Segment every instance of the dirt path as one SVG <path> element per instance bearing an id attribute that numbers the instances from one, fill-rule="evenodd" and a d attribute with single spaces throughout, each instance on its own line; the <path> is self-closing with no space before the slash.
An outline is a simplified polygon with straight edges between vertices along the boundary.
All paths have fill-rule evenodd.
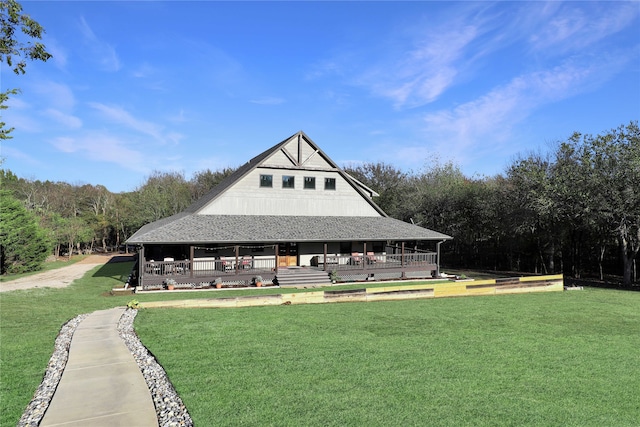
<path id="1" fill-rule="evenodd" d="M 67 286 L 75 280 L 80 278 L 95 266 L 107 263 L 117 254 L 112 256 L 106 255 L 91 255 L 86 258 L 69 266 L 40 273 L 11 281 L 0 283 L 0 292 L 36 288 L 62 288 Z"/>

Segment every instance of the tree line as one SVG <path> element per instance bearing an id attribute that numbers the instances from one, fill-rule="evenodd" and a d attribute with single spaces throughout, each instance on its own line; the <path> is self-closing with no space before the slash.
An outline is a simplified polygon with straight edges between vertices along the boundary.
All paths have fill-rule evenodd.
<path id="1" fill-rule="evenodd" d="M 448 267 L 549 274 L 562 273 L 574 277 L 616 275 L 628 284 L 636 279 L 636 262 L 640 244 L 640 132 L 637 121 L 595 136 L 576 133 L 566 140 L 559 142 L 549 153 L 529 153 L 514 159 L 503 174 L 490 177 L 466 177 L 453 162 L 435 163 L 419 172 L 406 172 L 386 163 L 368 163 L 345 167 L 347 172 L 380 194 L 374 201 L 390 216 L 447 234 L 455 238 L 442 246 L 443 264 Z M 2 274 L 39 268 L 46 256 L 98 250 L 107 251 L 119 247 L 144 224 L 181 212 L 233 172 L 233 167 L 219 170 L 198 172 L 189 180 L 180 172 L 154 172 L 136 191 L 112 194 L 105 186 L 81 185 L 19 178 L 7 170 L 0 170 L 2 189 L 2 204 L 0 212 L 0 242 L 2 246 Z"/>
<path id="2" fill-rule="evenodd" d="M 147 223 L 179 213 L 233 172 L 233 168 L 224 168 L 216 171 L 206 170 L 197 173 L 188 181 L 183 173 L 154 171 L 144 183 L 132 192 L 113 193 L 101 185 L 73 185 L 63 182 L 40 181 L 20 178 L 8 170 L 0 169 L 0 230 L 1 274 L 38 270 L 48 255 L 58 256 L 68 256 L 75 253 L 107 252 L 119 249 L 134 232 Z M 33 233 L 25 231 L 33 228 Z"/>
<path id="3" fill-rule="evenodd" d="M 454 163 L 435 164 L 421 173 L 406 173 L 384 163 L 368 164 L 347 168 L 348 172 L 380 194 L 376 201 L 390 216 L 447 234 L 455 238 L 442 246 L 444 264 L 450 267 L 550 274 L 561 273 L 577 278 L 589 275 L 604 279 L 605 273 L 621 276 L 626 285 L 637 279 L 636 262 L 640 245 L 640 130 L 636 121 L 596 136 L 576 133 L 547 153 L 530 153 L 513 160 L 504 173 L 493 177 L 466 177 Z"/>

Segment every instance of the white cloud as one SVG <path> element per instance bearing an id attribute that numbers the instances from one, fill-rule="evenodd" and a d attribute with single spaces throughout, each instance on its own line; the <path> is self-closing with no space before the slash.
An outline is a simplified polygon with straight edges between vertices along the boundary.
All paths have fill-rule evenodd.
<path id="1" fill-rule="evenodd" d="M 44 114 L 68 128 L 75 129 L 82 127 L 82 120 L 74 115 L 64 113 L 58 110 L 54 109 L 47 109 Z"/>
<path id="2" fill-rule="evenodd" d="M 248 102 L 255 104 L 262 105 L 279 105 L 284 103 L 286 101 L 282 98 L 274 97 L 262 97 L 260 98 L 252 99 Z"/>
<path id="3" fill-rule="evenodd" d="M 65 137 L 59 137 L 52 140 L 52 145 L 60 151 L 67 153 L 72 153 L 78 151 L 76 147 L 80 147 L 73 138 Z"/>
<path id="4" fill-rule="evenodd" d="M 172 116 L 168 117 L 168 120 L 174 123 L 184 123 L 188 121 L 189 120 L 186 115 L 184 109 L 180 109 L 180 111 Z"/>
<path id="5" fill-rule="evenodd" d="M 578 51 L 626 28 L 633 24 L 640 14 L 640 9 L 632 2 L 607 2 L 606 5 L 595 3 L 583 3 L 553 4 L 543 9 L 538 17 L 539 22 L 537 27 L 528 40 L 536 51 L 566 52 Z"/>
<path id="6" fill-rule="evenodd" d="M 156 142 L 164 142 L 165 139 L 162 133 L 162 127 L 154 123 L 147 121 L 138 119 L 122 108 L 118 107 L 108 106 L 101 103 L 94 102 L 90 102 L 89 106 L 100 112 L 105 118 L 134 130 L 152 137 L 158 141 Z"/>
<path id="7" fill-rule="evenodd" d="M 121 64 L 117 54 L 115 48 L 106 42 L 98 38 L 85 19 L 81 16 L 80 21 L 80 29 L 85 39 L 85 44 L 87 51 L 90 55 L 92 60 L 98 63 L 101 69 L 108 72 L 116 72 L 121 68 Z"/>
<path id="8" fill-rule="evenodd" d="M 43 80 L 34 84 L 33 91 L 44 98 L 47 104 L 52 108 L 53 108 L 65 111 L 71 111 L 77 103 L 73 92 L 68 85 L 47 80 Z"/>
<path id="9" fill-rule="evenodd" d="M 22 162 L 34 167 L 41 167 L 41 161 L 35 158 L 31 155 L 23 151 L 18 149 L 5 141 L 0 146 L 0 159 L 7 163 L 3 163 L 3 165 L 6 169 L 11 170 L 12 168 L 12 163 L 17 160 L 17 161 Z"/>
<path id="10" fill-rule="evenodd" d="M 54 39 L 47 37 L 45 41 L 46 50 L 53 56 L 50 60 L 57 68 L 64 70 L 66 68 L 68 60 L 68 55 L 65 49 Z"/>
<path id="11" fill-rule="evenodd" d="M 427 32 L 412 50 L 404 52 L 401 57 L 378 65 L 369 71 L 360 79 L 361 83 L 368 85 L 376 95 L 391 99 L 396 108 L 421 106 L 433 102 L 445 91 L 454 84 L 458 73 L 458 62 L 462 61 L 469 46 L 480 35 L 480 29 L 473 25 L 451 26 L 447 25 L 447 29 L 439 28 Z"/>
<path id="12" fill-rule="evenodd" d="M 153 75 L 157 74 L 158 70 L 147 62 L 145 62 L 138 67 L 134 70 L 132 72 L 133 77 L 140 78 L 147 78 Z"/>
<path id="13" fill-rule="evenodd" d="M 92 132 L 75 138 L 69 137 L 59 137 L 52 140 L 51 144 L 60 151 L 71 154 L 73 153 L 89 160 L 116 164 L 126 169 L 139 172 L 143 172 L 147 171 L 145 157 L 143 153 L 131 149 L 127 147 L 128 143 L 121 139 L 108 134 L 96 132 Z"/>
<path id="14" fill-rule="evenodd" d="M 423 116 L 425 126 L 424 131 L 429 144 L 437 151 L 464 162 L 474 155 L 488 151 L 513 150 L 517 151 L 517 147 L 509 146 L 514 130 L 527 117 L 542 106 L 565 99 L 586 91 L 608 79 L 625 65 L 625 59 L 613 57 L 599 57 L 591 64 L 582 64 L 569 61 L 552 69 L 534 72 L 515 77 L 509 83 L 495 88 L 483 96 L 450 109 L 440 110 Z"/>
<path id="15" fill-rule="evenodd" d="M 166 136 L 167 141 L 175 145 L 178 145 L 185 137 L 184 135 L 177 132 L 169 132 Z"/>
<path id="16" fill-rule="evenodd" d="M 15 139 L 18 138 L 20 132 L 33 133 L 37 133 L 43 130 L 42 121 L 37 119 L 35 115 L 29 112 L 19 111 L 21 110 L 8 109 L 3 115 L 3 121 L 7 122 L 7 126 L 15 128 L 13 135 Z"/>

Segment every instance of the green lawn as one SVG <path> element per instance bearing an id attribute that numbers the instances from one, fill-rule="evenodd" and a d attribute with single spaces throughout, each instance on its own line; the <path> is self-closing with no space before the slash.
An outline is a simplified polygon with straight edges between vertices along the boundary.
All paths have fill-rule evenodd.
<path id="1" fill-rule="evenodd" d="M 132 268 L 132 263 L 120 263 L 94 267 L 84 278 L 75 282 L 67 288 L 59 289 L 45 288 L 0 293 L 0 426 L 15 426 L 42 379 L 49 359 L 54 349 L 54 342 L 62 325 L 79 314 L 126 304 L 132 297 L 104 297 L 106 293 L 115 286 L 121 286 Z"/>
<path id="2" fill-rule="evenodd" d="M 514 424 L 563 425 L 638 425 L 640 376 L 636 375 L 640 360 L 640 293 L 603 290 L 577 292 L 352 304 L 264 307 L 241 309 L 142 310 L 135 324 L 145 342 L 164 365 L 198 425 L 407 425 Z M 78 314 L 124 305 L 133 298 L 143 301 L 282 292 L 276 289 L 195 293 L 169 293 L 111 297 L 108 290 L 121 285 L 131 270 L 131 263 L 117 263 L 97 267 L 66 289 L 38 289 L 0 293 L 0 426 L 15 426 L 42 378 L 60 326 Z"/>
<path id="3" fill-rule="evenodd" d="M 166 369 L 197 425 L 314 426 L 501 425 L 638 426 L 640 418 L 640 293 L 605 290 L 588 290 L 580 292 L 550 293 L 389 302 L 266 307 L 238 309 L 142 309 L 135 324 L 142 339 Z"/>
<path id="4" fill-rule="evenodd" d="M 205 298 L 215 296 L 230 296 L 275 293 L 281 292 L 276 288 L 268 288 L 245 291 L 233 290 L 190 293 L 174 292 L 117 296 L 110 295 L 111 288 L 122 287 L 134 264 L 128 263 L 113 263 L 95 267 L 82 278 L 65 289 L 41 288 L 0 293 L 0 426 L 15 426 L 42 379 L 49 359 L 54 349 L 54 342 L 62 325 L 79 314 L 125 305 L 132 299 L 136 299 L 140 302 L 192 298 Z M 45 270 L 59 268 L 69 264 L 69 262 L 46 263 Z M 80 259 L 74 256 L 72 263 Z"/>

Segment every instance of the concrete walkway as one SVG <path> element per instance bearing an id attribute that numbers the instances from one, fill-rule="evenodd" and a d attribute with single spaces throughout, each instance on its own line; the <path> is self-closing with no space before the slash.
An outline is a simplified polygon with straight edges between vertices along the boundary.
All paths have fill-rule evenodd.
<path id="1" fill-rule="evenodd" d="M 103 426 L 107 427 L 124 426 L 158 426 L 157 417 L 151 395 L 137 364 L 130 352 L 120 337 L 117 328 L 118 322 L 125 309 L 121 308 L 95 311 L 81 322 L 73 335 L 67 364 L 49 407 L 39 426 Z"/>

